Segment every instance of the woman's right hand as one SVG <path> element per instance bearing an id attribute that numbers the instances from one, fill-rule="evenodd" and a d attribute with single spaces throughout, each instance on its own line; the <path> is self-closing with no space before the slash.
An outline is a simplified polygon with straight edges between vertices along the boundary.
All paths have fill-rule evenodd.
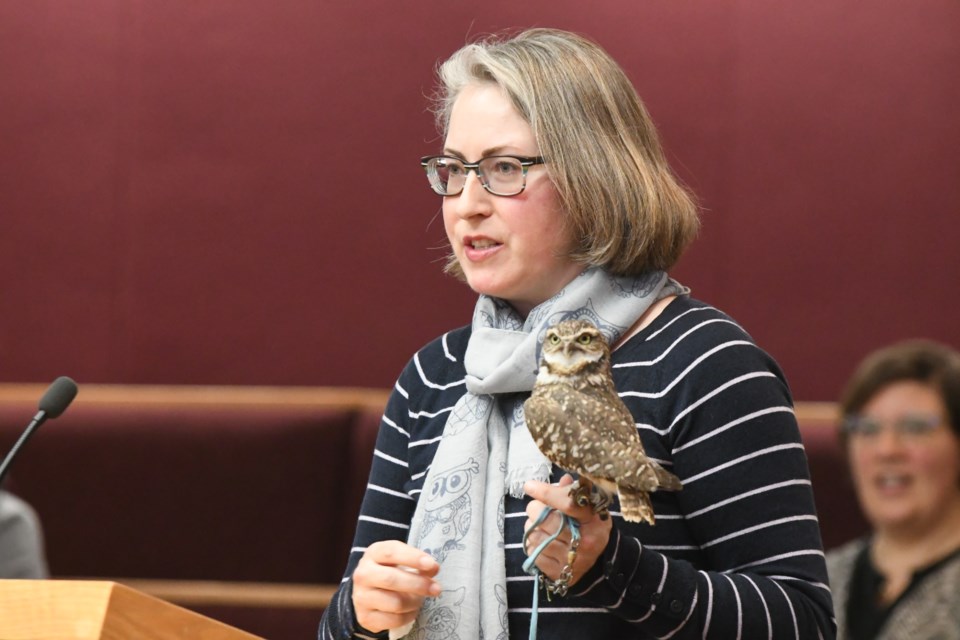
<path id="1" fill-rule="evenodd" d="M 368 631 L 375 632 L 397 628 L 414 621 L 425 598 L 440 595 L 441 587 L 433 578 L 439 570 L 439 564 L 432 556 L 403 542 L 393 540 L 376 542 L 368 547 L 353 573 L 353 584 L 352 599 L 357 622 Z"/>

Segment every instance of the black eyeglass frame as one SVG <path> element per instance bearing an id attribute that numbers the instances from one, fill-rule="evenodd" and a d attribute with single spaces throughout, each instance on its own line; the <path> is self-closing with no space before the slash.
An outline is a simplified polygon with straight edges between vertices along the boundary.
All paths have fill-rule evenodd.
<path id="1" fill-rule="evenodd" d="M 530 157 L 501 154 L 484 157 L 473 163 L 466 162 L 459 158 L 443 155 L 424 156 L 419 160 L 426 173 L 432 190 L 443 197 L 452 197 L 461 194 L 465 185 L 467 176 L 471 170 L 475 172 L 482 186 L 487 192 L 500 197 L 513 197 L 525 191 L 527 174 L 529 167 L 546 163 L 545 157 L 540 156 Z M 508 194 L 498 193 L 491 188 L 486 179 L 479 170 L 480 163 L 497 158 L 508 158 L 516 161 L 520 164 L 522 172 L 522 183 L 518 192 Z M 461 164 L 465 170 L 464 186 L 454 193 L 442 193 L 438 190 L 430 176 L 430 161 L 440 159 L 448 159 L 453 160 Z"/>

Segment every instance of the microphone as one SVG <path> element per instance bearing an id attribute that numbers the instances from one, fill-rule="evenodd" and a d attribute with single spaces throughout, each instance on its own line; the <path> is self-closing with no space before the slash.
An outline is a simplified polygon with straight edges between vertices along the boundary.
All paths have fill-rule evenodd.
<path id="1" fill-rule="evenodd" d="M 77 395 L 78 389 L 76 383 L 70 378 L 66 376 L 61 376 L 54 381 L 40 399 L 38 412 L 0 465 L 0 486 L 12 462 L 23 445 L 43 422 L 47 419 L 53 419 L 59 417 L 66 409 Z"/>

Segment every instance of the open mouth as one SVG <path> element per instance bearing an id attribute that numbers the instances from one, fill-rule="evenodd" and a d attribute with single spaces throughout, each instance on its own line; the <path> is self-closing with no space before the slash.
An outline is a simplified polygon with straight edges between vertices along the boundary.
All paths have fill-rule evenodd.
<path id="1" fill-rule="evenodd" d="M 874 479 L 874 485 L 881 490 L 897 490 L 906 488 L 912 483 L 912 479 L 907 474 L 889 472 L 880 474 Z"/>
<path id="2" fill-rule="evenodd" d="M 497 246 L 500 244 L 492 240 L 486 239 L 475 239 L 477 240 L 472 240 L 467 243 L 467 246 L 477 250 L 489 249 L 489 248 Z"/>

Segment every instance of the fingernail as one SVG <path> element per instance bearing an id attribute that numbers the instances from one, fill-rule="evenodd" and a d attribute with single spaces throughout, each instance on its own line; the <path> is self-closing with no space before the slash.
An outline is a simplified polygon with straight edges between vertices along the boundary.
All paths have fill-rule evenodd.
<path id="1" fill-rule="evenodd" d="M 436 560 L 430 556 L 423 556 L 420 560 L 420 567 L 426 570 L 434 568 L 437 564 Z"/>
<path id="2" fill-rule="evenodd" d="M 429 591 L 432 596 L 437 597 L 441 592 L 441 587 L 439 583 L 433 582 L 430 586 Z"/>

